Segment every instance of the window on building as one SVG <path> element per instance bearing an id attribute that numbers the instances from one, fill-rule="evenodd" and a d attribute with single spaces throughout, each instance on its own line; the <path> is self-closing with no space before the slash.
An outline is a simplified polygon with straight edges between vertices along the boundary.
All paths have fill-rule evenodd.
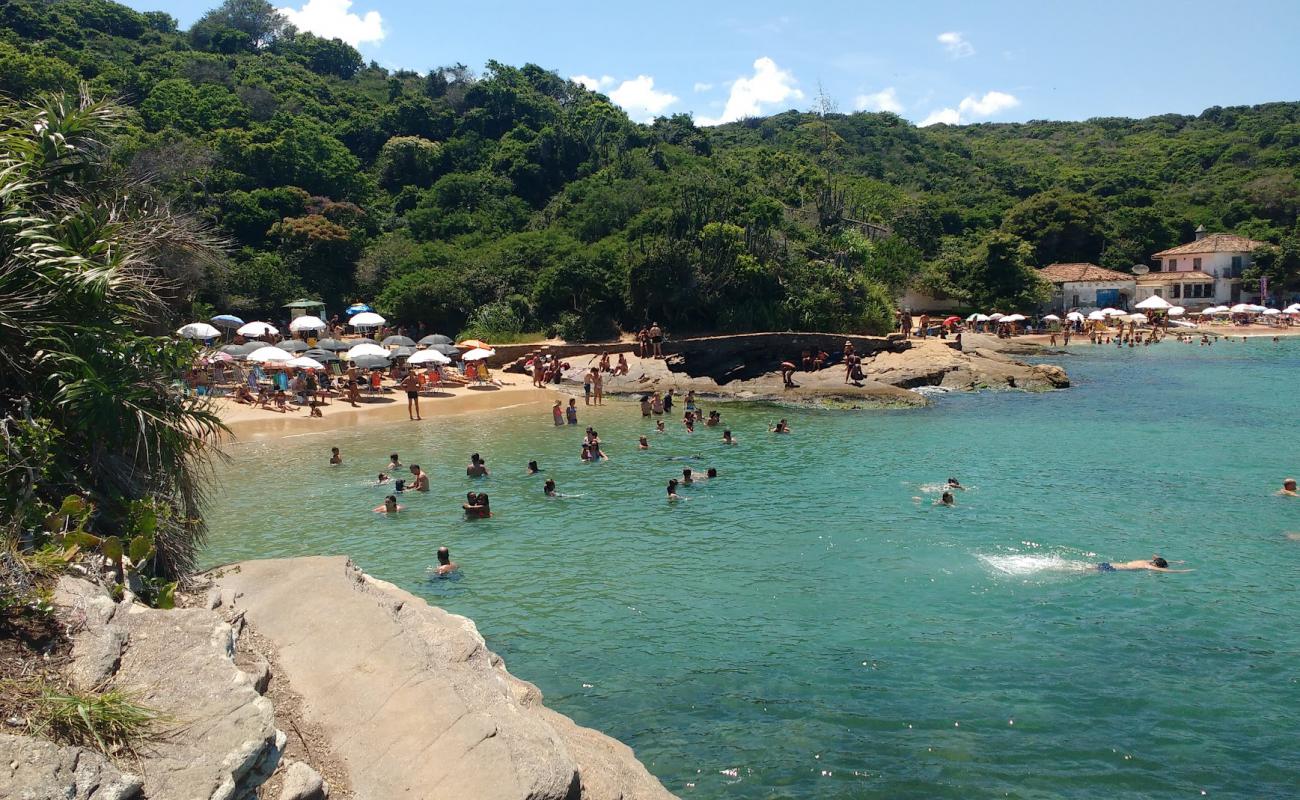
<path id="1" fill-rule="evenodd" d="M 1072 297 L 1071 307 L 1075 308 L 1079 307 L 1080 303 L 1079 294 L 1073 294 Z"/>
<path id="2" fill-rule="evenodd" d="M 1173 284 L 1171 287 L 1171 299 L 1176 299 L 1180 298 L 1181 284 Z"/>
<path id="3" fill-rule="evenodd" d="M 1155 296 L 1163 297 L 1162 289 L 1158 288 L 1157 288 L 1153 290 Z"/>
<path id="4" fill-rule="evenodd" d="M 1193 258 L 1193 270 L 1200 271 L 1202 268 L 1202 258 Z"/>
<path id="5" fill-rule="evenodd" d="M 1240 277 L 1243 266 L 1243 256 L 1232 256 L 1231 261 L 1231 268 L 1230 277 Z"/>
<path id="6" fill-rule="evenodd" d="M 1169 271 L 1176 271 L 1177 267 L 1177 259 L 1170 259 L 1169 262 L 1169 268 L 1168 266 Z"/>

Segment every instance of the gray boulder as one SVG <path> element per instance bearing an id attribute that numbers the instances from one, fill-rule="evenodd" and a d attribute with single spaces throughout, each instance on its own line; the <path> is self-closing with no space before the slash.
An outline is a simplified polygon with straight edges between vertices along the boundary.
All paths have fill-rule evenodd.
<path id="1" fill-rule="evenodd" d="M 303 762 L 293 762 L 285 772 L 281 790 L 279 800 L 327 800 L 329 793 L 328 787 L 320 774 Z"/>
<path id="2" fill-rule="evenodd" d="M 143 784 L 138 776 L 122 773 L 99 754 L 80 747 L 58 745 L 41 739 L 0 733 L 0 798 L 12 798 L 16 800 L 129 800 L 140 797 Z"/>

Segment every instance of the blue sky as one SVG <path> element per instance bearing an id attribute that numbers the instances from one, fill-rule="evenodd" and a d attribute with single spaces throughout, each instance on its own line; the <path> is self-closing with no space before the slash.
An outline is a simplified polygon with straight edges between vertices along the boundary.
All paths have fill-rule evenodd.
<path id="1" fill-rule="evenodd" d="M 600 89 L 642 121 L 658 114 L 689 112 L 702 124 L 813 106 L 820 87 L 841 111 L 889 109 L 918 124 L 1197 113 L 1207 107 L 1300 99 L 1300 70 L 1294 36 L 1300 29 L 1300 3 L 1295 0 L 1242 0 L 1232 3 L 1185 0 L 986 2 L 744 2 L 586 2 L 395 0 L 271 0 L 285 5 L 298 27 L 352 41 L 366 57 L 388 67 L 419 70 L 460 62 L 479 70 L 489 58 L 515 65 L 532 62 Z M 185 28 L 218 0 L 130 0 L 133 8 L 171 12 Z"/>

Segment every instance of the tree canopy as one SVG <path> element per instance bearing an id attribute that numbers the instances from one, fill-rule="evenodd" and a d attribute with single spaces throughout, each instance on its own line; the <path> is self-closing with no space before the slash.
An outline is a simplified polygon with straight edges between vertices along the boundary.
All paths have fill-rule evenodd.
<path id="1" fill-rule="evenodd" d="M 1090 261 L 1122 271 L 1191 236 L 1197 224 L 1269 241 L 1279 254 L 1262 258 L 1275 286 L 1297 287 L 1291 254 L 1300 204 L 1300 103 L 1209 109 L 1197 116 L 917 127 L 892 114 L 787 113 L 704 129 L 682 114 L 636 125 L 608 99 L 539 66 L 488 62 L 480 73 L 458 63 L 420 73 L 365 64 L 354 47 L 297 30 L 265 0 L 228 0 L 183 32 L 166 14 L 140 13 L 107 0 L 11 0 L 0 7 L 0 91 L 20 100 L 86 82 L 94 95 L 125 98 L 132 107 L 111 154 L 122 169 L 152 176 L 172 204 L 207 219 L 229 239 L 227 263 L 206 268 L 177 299 L 260 315 L 305 292 L 335 306 L 366 298 L 396 320 L 445 328 L 506 320 L 527 330 L 595 337 L 658 319 L 679 331 L 772 328 L 879 331 L 890 326 L 895 298 L 909 285 L 944 289 L 971 303 L 1029 304 L 1038 293 L 1031 268 L 1055 261 Z"/>

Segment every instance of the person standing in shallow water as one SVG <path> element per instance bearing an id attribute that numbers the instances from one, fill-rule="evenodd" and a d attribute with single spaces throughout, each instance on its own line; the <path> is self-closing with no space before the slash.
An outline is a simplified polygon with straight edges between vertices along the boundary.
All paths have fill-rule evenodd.
<path id="1" fill-rule="evenodd" d="M 450 574 L 458 569 L 458 564 L 452 561 L 450 555 L 449 548 L 445 546 L 440 546 L 437 551 L 438 566 L 434 572 L 440 576 Z"/>
<path id="2" fill-rule="evenodd" d="M 570 398 L 566 411 L 566 420 L 568 425 L 578 425 L 578 420 L 576 402 L 576 398 Z"/>
<path id="3" fill-rule="evenodd" d="M 332 465 L 342 465 L 342 459 L 339 447 L 337 447 L 331 447 L 331 456 L 329 462 Z"/>

